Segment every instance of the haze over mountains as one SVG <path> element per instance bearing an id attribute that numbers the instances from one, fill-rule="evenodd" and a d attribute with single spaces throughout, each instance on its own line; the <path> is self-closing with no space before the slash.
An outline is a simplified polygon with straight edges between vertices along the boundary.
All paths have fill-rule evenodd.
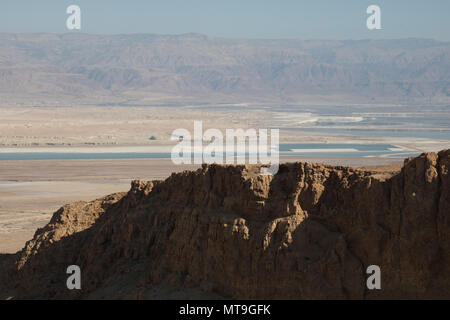
<path id="1" fill-rule="evenodd" d="M 24 34 L 0 34 L 0 105 L 71 105 L 76 104 L 141 105 L 150 103 L 189 102 L 274 102 L 287 103 L 310 102 L 409 103 L 448 103 L 450 99 L 450 43 L 423 39 L 341 41 L 266 40 L 238 40 L 213 38 L 197 34 L 186 34 L 177 36 L 149 35 Z"/>

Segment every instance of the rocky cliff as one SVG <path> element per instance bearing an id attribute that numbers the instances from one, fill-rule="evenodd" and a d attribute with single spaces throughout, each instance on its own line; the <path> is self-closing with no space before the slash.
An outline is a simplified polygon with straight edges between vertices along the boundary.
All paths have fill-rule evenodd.
<path id="1" fill-rule="evenodd" d="M 68 205 L 56 212 L 48 225 L 37 231 L 33 239 L 18 254 L 0 257 L 0 298 L 183 298 L 196 297 L 270 299 L 309 299 L 450 298 L 450 149 L 436 154 L 430 153 L 406 160 L 401 172 L 388 176 L 364 170 L 305 163 L 282 164 L 276 176 L 261 176 L 257 166 L 205 166 L 197 171 L 174 174 L 164 181 L 134 181 L 129 193 L 115 194 L 89 203 L 81 202 Z M 66 267 L 73 264 L 80 265 L 82 272 L 82 290 L 69 291 L 66 287 Z M 367 290 L 366 285 L 366 267 L 377 264 L 381 268 L 382 290 Z"/>

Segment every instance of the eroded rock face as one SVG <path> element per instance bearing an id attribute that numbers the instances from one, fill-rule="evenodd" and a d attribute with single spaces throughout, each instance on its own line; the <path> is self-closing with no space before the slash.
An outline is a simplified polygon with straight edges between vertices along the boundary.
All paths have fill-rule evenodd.
<path id="1" fill-rule="evenodd" d="M 93 202 L 71 204 L 57 211 L 48 225 L 37 231 L 34 238 L 15 257 L 0 257 L 0 266 L 5 270 L 0 292 L 18 298 L 151 298 L 157 296 L 183 297 L 167 295 L 167 291 L 191 290 L 214 297 L 265 299 L 305 299 L 450 298 L 450 150 L 438 154 L 429 153 L 406 161 L 400 173 L 386 179 L 378 177 L 370 172 L 344 167 L 333 167 L 307 163 L 283 164 L 276 176 L 261 176 L 257 166 L 205 166 L 197 171 L 174 174 L 164 181 L 143 182 L 135 180 L 129 193 L 112 195 Z M 73 264 L 80 265 L 82 272 L 82 291 L 69 291 L 66 287 L 66 267 Z M 382 273 L 382 290 L 366 289 L 366 268 L 370 265 L 379 265 Z"/>

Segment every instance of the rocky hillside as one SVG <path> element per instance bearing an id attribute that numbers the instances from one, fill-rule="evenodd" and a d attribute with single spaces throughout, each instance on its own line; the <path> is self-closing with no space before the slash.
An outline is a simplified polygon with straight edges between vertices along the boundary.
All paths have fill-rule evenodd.
<path id="1" fill-rule="evenodd" d="M 401 172 L 388 176 L 373 172 L 343 167 L 334 167 L 308 163 L 295 163 L 282 165 L 278 174 L 272 177 L 258 175 L 259 169 L 254 166 L 205 166 L 197 171 L 174 174 L 166 180 L 149 182 L 135 181 L 128 193 L 116 194 L 89 203 L 81 202 L 68 205 L 56 212 L 48 225 L 37 231 L 33 239 L 17 255 L 3 256 L 0 260 L 0 298 L 182 298 L 195 297 L 268 299 L 272 298 L 303 299 L 450 298 L 450 149 L 437 154 L 430 153 L 406 160 Z M 82 272 L 82 290 L 69 291 L 66 287 L 66 267 L 73 264 L 80 265 Z M 370 265 L 380 265 L 382 276 L 382 290 L 366 290 L 366 268 Z"/>
<path id="2" fill-rule="evenodd" d="M 340 41 L 266 40 L 224 39 L 195 34 L 173 35 L 153 35 L 23 34 L 0 34 L 0 100 L 3 104 L 46 105 L 98 104 L 113 105 L 138 105 L 161 102 L 166 104 L 169 97 L 184 104 L 188 101 L 223 102 L 259 102 L 302 103 L 327 101 L 334 104 L 343 102 L 376 103 L 389 102 L 446 103 L 450 102 L 450 43 L 423 39 Z"/>

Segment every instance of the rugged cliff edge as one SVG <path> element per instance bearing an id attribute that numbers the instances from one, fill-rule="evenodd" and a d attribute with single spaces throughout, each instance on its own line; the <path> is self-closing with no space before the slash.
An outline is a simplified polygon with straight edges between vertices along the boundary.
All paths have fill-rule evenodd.
<path id="1" fill-rule="evenodd" d="M 48 225 L 37 231 L 33 239 L 16 255 L 0 256 L 0 298 L 186 298 L 193 297 L 277 299 L 316 299 L 336 298 L 349 299 L 404 298 L 450 298 L 450 149 L 437 154 L 428 153 L 406 161 L 402 171 L 390 177 L 381 177 L 370 171 L 305 163 L 282 164 L 276 176 L 260 176 L 257 166 L 205 166 L 197 171 L 174 174 L 164 181 L 134 181 L 129 193 L 115 194 L 89 203 L 81 202 L 68 205 L 56 212 Z M 66 287 L 66 267 L 73 264 L 80 265 L 82 272 L 82 290 L 69 291 Z M 382 290 L 367 290 L 366 285 L 366 267 L 377 264 L 381 268 Z"/>

